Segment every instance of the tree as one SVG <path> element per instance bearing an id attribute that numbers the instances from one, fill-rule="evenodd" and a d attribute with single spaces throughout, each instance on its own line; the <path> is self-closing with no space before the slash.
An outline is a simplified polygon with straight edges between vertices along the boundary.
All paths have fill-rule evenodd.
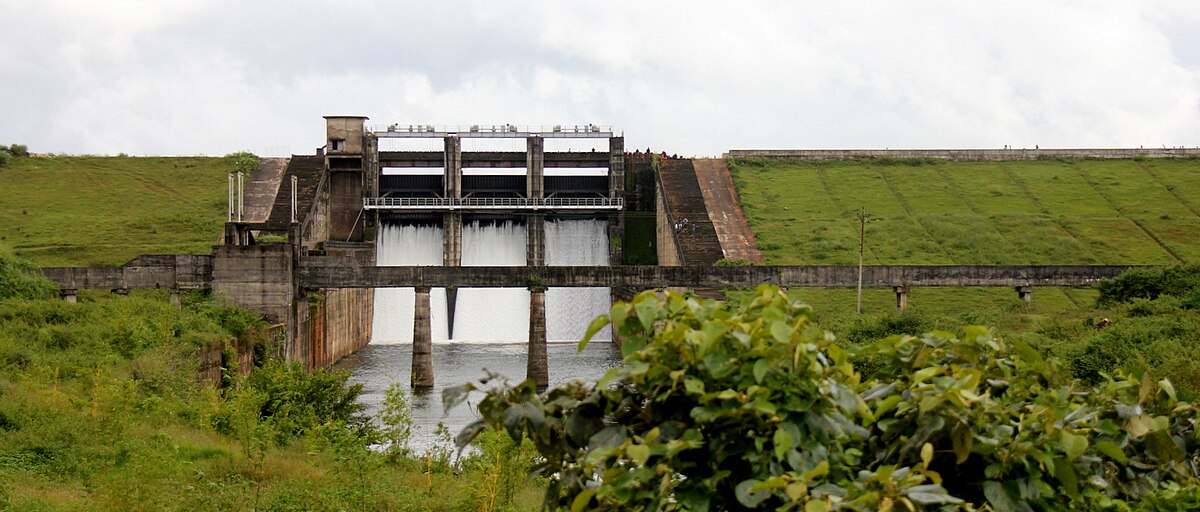
<path id="1" fill-rule="evenodd" d="M 233 172 L 241 172 L 248 175 L 253 173 L 257 168 L 262 158 L 250 152 L 243 151 L 228 154 L 224 157 L 233 164 Z"/>
<path id="2" fill-rule="evenodd" d="M 532 382 L 495 386 L 489 379 L 445 391 L 447 407 L 461 401 L 471 389 L 489 389 L 478 407 L 482 419 L 464 429 L 457 441 L 464 446 L 488 425 L 506 430 L 514 440 L 530 437 L 545 460 L 533 471 L 549 477 L 545 500 L 548 508 L 619 510 L 736 510 L 757 508 L 791 510 L 901 510 L 988 503 L 995 511 L 1112 506 L 1154 495 L 1163 483 L 1178 483 L 1195 497 L 1196 460 L 1200 460 L 1194 406 L 1176 400 L 1171 384 L 1118 375 L 1085 394 L 1056 364 L 1022 343 L 1009 345 L 985 328 L 967 328 L 959 338 L 947 333 L 891 337 L 857 351 L 839 346 L 832 335 L 811 326 L 811 309 L 786 297 L 777 287 L 762 285 L 750 301 L 734 311 L 717 302 L 645 292 L 592 323 L 588 337 L 610 322 L 623 339 L 624 363 L 591 387 L 576 382 L 539 395 Z M 854 363 L 868 360 L 870 373 L 861 373 Z"/>

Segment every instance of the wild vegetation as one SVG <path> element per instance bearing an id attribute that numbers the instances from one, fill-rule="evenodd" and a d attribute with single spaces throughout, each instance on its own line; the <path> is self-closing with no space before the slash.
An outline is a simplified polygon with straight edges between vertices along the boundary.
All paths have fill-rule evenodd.
<path id="1" fill-rule="evenodd" d="M 1088 384 L 1072 379 L 1065 367 L 1022 342 L 1008 340 L 983 327 L 967 327 L 956 333 L 936 331 L 921 337 L 896 335 L 858 346 L 843 344 L 811 324 L 811 309 L 766 284 L 738 308 L 668 293 L 665 298 L 648 291 L 591 324 L 590 334 L 611 322 L 624 339 L 624 362 L 593 386 L 571 384 L 539 395 L 529 381 L 514 387 L 492 387 L 478 408 L 484 419 L 465 429 L 458 442 L 468 442 L 486 427 L 506 430 L 513 439 L 531 438 L 543 458 L 534 473 L 551 477 L 546 489 L 547 506 L 580 510 L 911 510 L 989 507 L 993 510 L 1187 510 L 1200 506 L 1200 441 L 1196 406 L 1181 398 L 1170 380 L 1115 370 Z M 486 382 L 445 392 L 451 405 L 469 390 L 493 384 Z"/>
<path id="2" fill-rule="evenodd" d="M 867 264 L 1094 264 L 1167 265 L 1200 260 L 1200 193 L 1200 159 L 1064 160 L 989 162 L 947 162 L 928 160 L 882 160 L 791 162 L 760 160 L 730 160 L 730 167 L 747 216 L 768 264 L 857 264 L 859 222 L 856 216 L 860 207 L 866 207 Z"/>
<path id="3" fill-rule="evenodd" d="M 234 154 L 226 157 L 124 157 L 56 156 L 13 158 L 0 174 L 0 242 L 9 246 L 20 256 L 45 266 L 90 265 L 120 265 L 140 254 L 187 254 L 208 253 L 216 242 L 226 215 L 226 174 L 245 167 L 248 154 Z"/>
<path id="4" fill-rule="evenodd" d="M 357 399 L 360 388 L 347 383 L 348 373 L 320 370 L 308 372 L 296 364 L 261 359 L 249 377 L 239 377 L 232 358 L 226 359 L 226 387 L 218 389 L 197 381 L 198 349 L 239 339 L 239 346 L 262 346 L 264 324 L 256 315 L 203 294 L 185 294 L 181 309 L 170 305 L 165 292 L 135 292 L 126 298 L 104 293 L 82 293 L 78 305 L 59 300 L 54 286 L 32 272 L 33 265 L 0 253 L 0 510 L 38 511 L 77 510 L 533 510 L 541 493 L 519 477 L 532 454 L 529 448 L 495 435 L 484 435 L 470 456 L 456 459 L 449 437 L 426 453 L 416 453 L 406 448 L 412 427 L 403 387 L 391 388 L 381 416 L 366 418 Z"/>

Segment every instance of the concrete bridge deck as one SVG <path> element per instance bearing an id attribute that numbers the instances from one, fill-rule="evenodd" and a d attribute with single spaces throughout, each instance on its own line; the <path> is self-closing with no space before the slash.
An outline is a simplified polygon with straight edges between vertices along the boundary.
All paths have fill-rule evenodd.
<path id="1" fill-rule="evenodd" d="M 854 287 L 858 281 L 858 268 L 854 266 L 751 266 L 729 267 L 695 266 L 549 266 L 515 267 L 372 266 L 363 262 L 360 257 L 337 255 L 309 255 L 301 257 L 294 276 L 299 287 L 310 289 L 363 288 L 426 286 L 439 287 L 617 287 L 643 289 L 676 287 L 693 288 L 746 288 L 768 283 L 788 287 Z M 863 266 L 863 287 L 925 286 L 950 287 L 1087 286 L 1137 267 L 1131 266 L 897 266 Z M 212 288 L 213 256 L 139 256 L 122 267 L 47 267 L 41 272 L 65 290 L 164 288 L 181 289 Z M 290 269 L 281 268 L 274 271 L 288 273 Z"/>
<path id="2" fill-rule="evenodd" d="M 358 266 L 337 257 L 311 257 L 303 260 L 297 270 L 300 283 L 303 288 L 365 288 L 422 286 L 445 287 L 630 287 L 644 289 L 676 287 L 693 288 L 747 288 L 767 283 L 788 287 L 854 287 L 858 281 L 858 268 L 854 266 L 753 266 L 731 267 L 592 266 L 492 267 L 443 267 L 439 266 L 397 267 Z M 1106 278 L 1113 278 L 1134 267 L 1122 266 L 871 266 L 863 268 L 863 287 L 925 286 L 956 287 L 1087 286 Z"/>

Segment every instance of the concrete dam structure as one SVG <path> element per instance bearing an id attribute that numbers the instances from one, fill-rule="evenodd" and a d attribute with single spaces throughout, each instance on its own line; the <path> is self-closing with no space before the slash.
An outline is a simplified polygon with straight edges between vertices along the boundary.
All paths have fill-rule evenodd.
<path id="1" fill-rule="evenodd" d="M 527 376 L 542 386 L 548 383 L 547 340 L 577 338 L 591 318 L 606 311 L 611 300 L 649 289 L 686 288 L 703 294 L 727 287 L 752 287 L 764 282 L 784 286 L 864 286 L 893 288 L 898 309 L 906 306 L 909 286 L 1006 286 L 1027 301 L 1036 286 L 1080 286 L 1118 275 L 1129 267 L 980 267 L 890 266 L 858 267 L 713 267 L 718 258 L 754 260 L 753 236 L 730 208 L 710 218 L 714 202 L 737 203 L 723 163 L 651 157 L 648 153 L 625 153 L 623 135 L 596 125 L 521 127 L 510 125 L 447 127 L 416 125 L 368 127 L 365 116 L 326 117 L 326 143 L 313 154 L 266 161 L 250 179 L 230 176 L 230 208 L 222 242 L 208 255 L 142 256 L 119 268 L 45 268 L 43 273 L 58 283 L 69 301 L 80 288 L 127 290 L 132 288 L 209 289 L 286 327 L 286 337 L 276 353 L 311 368 L 327 367 L 389 331 L 405 333 L 398 341 L 412 343 L 412 386 L 422 388 L 433 385 L 432 344 L 438 340 L 479 341 L 491 336 L 528 343 Z M 626 214 L 633 211 L 651 222 L 647 241 L 656 264 L 625 265 Z M 580 140 L 606 147 L 582 151 L 547 146 Z M 469 147 L 496 141 L 523 146 L 521 151 Z M 425 147 L 391 147 L 416 141 Z M 269 235 L 287 242 L 261 243 Z"/>

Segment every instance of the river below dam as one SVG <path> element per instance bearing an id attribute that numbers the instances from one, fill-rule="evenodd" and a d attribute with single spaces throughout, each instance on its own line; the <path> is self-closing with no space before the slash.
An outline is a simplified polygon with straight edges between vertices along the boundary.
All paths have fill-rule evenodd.
<path id="1" fill-rule="evenodd" d="M 415 392 L 408 386 L 411 373 L 412 344 L 377 344 L 373 343 L 336 363 L 335 368 L 352 372 L 351 382 L 364 384 L 360 399 L 371 415 L 378 414 L 387 387 L 395 382 L 401 382 L 409 396 L 415 428 L 410 447 L 421 453 L 438 441 L 435 435 L 437 422 L 443 422 L 453 436 L 478 417 L 475 407 L 483 396 L 482 392 L 472 392 L 466 403 L 444 413 L 442 403 L 442 389 L 476 381 L 485 375 L 484 369 L 503 375 L 514 385 L 525 379 L 527 343 L 434 343 L 433 348 L 435 383 L 434 389 Z M 615 344 L 601 341 L 591 343 L 580 353 L 575 342 L 550 342 L 548 348 L 550 386 L 556 386 L 571 380 L 582 380 L 593 384 L 608 370 L 620 364 L 621 358 Z"/>
<path id="2" fill-rule="evenodd" d="M 352 372 L 351 380 L 364 386 L 361 400 L 372 415 L 378 412 L 389 384 L 400 381 L 408 393 L 415 426 L 411 447 L 422 452 L 436 442 L 435 429 L 443 421 L 453 436 L 478 417 L 474 409 L 484 394 L 472 393 L 466 404 L 444 413 L 441 390 L 483 378 L 485 369 L 506 376 L 514 386 L 526 376 L 530 294 L 522 288 L 460 289 L 452 300 L 443 288 L 431 289 L 431 323 L 435 388 L 414 392 L 409 386 L 411 371 L 414 295 L 413 288 L 376 288 L 372 342 L 334 367 Z M 577 353 L 577 343 L 594 317 L 608 312 L 612 300 L 608 288 L 550 288 L 546 293 L 546 324 L 550 386 L 576 380 L 593 383 L 621 360 L 608 328 L 602 329 L 582 353 Z M 610 255 L 605 220 L 591 219 L 557 219 L 545 223 L 545 265 L 608 265 Z M 462 224 L 462 266 L 480 265 L 519 266 L 526 264 L 526 225 L 509 220 L 473 220 Z M 382 224 L 377 241 L 377 265 L 385 266 L 442 265 L 443 231 L 439 224 L 391 222 Z"/>

